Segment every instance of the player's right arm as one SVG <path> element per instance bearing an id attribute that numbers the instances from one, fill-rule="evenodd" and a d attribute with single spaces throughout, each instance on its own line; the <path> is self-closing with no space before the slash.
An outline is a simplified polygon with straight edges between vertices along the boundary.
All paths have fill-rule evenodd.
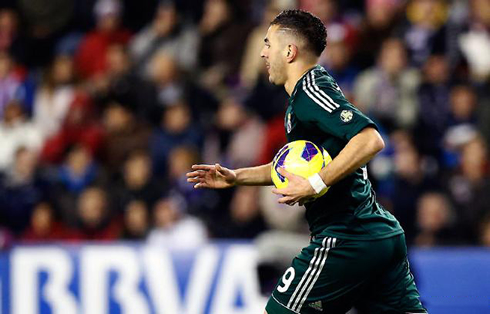
<path id="1" fill-rule="evenodd" d="M 238 185 L 261 186 L 272 185 L 271 172 L 272 163 L 255 167 L 243 168 L 232 170 L 218 164 L 212 165 L 192 165 L 192 171 L 186 174 L 187 178 L 187 182 L 194 183 L 194 188 L 210 188 L 219 189 L 232 187 Z"/>

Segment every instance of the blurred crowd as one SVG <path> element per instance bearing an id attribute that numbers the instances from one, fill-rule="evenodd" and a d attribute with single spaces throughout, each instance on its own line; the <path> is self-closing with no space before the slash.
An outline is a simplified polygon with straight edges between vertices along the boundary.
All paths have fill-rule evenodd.
<path id="1" fill-rule="evenodd" d="M 282 9 L 301 8 L 318 15 L 328 28 L 328 46 L 319 61 L 339 83 L 346 97 L 378 123 L 387 148 L 370 163 L 369 172 L 380 202 L 402 222 L 410 245 L 490 245 L 490 184 L 488 168 L 490 136 L 490 0 L 377 0 L 355 1 L 314 0 L 168 0 L 4 0 L 0 6 L 0 248 L 16 241 L 144 240 L 158 244 L 194 246 L 215 238 L 254 238 L 268 230 L 307 233 L 302 208 L 281 206 L 268 187 L 239 187 L 228 190 L 199 190 L 186 182 L 185 174 L 193 163 L 220 163 L 231 168 L 267 164 L 285 141 L 283 120 L 288 98 L 283 88 L 269 84 L 260 52 L 269 23 Z"/>

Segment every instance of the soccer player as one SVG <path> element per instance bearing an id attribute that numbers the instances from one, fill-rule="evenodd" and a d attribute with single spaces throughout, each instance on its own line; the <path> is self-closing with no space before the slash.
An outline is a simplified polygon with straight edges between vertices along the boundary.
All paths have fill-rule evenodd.
<path id="1" fill-rule="evenodd" d="M 265 44 L 260 56 L 265 60 L 271 83 L 284 86 L 290 97 L 285 119 L 285 127 L 288 141 L 308 140 L 324 147 L 334 159 L 317 174 L 307 179 L 279 170 L 289 181 L 287 188 L 272 191 L 282 197 L 277 201 L 288 204 L 304 203 L 311 234 L 310 244 L 301 251 L 279 281 L 266 306 L 266 314 L 319 313 L 345 313 L 354 306 L 360 313 L 427 313 L 419 299 L 419 295 L 409 268 L 404 233 L 397 220 L 377 203 L 368 175 L 365 164 L 384 148 L 384 143 L 372 121 L 347 101 L 334 79 L 316 62 L 326 46 L 326 29 L 322 22 L 310 13 L 299 10 L 288 10 L 282 12 L 272 21 L 264 40 Z M 271 185 L 271 164 L 233 170 L 216 165 L 194 165 L 187 175 L 189 182 L 194 183 L 196 188 L 226 188 L 238 185 Z M 327 188 L 332 186 L 325 195 L 310 202 L 311 197 Z"/>

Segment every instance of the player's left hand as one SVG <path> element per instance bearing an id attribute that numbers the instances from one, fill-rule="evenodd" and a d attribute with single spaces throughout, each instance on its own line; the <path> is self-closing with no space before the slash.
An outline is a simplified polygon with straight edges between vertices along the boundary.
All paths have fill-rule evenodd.
<path id="1" fill-rule="evenodd" d="M 316 193 L 308 180 L 300 176 L 291 173 L 282 168 L 279 168 L 278 171 L 281 175 L 288 179 L 288 185 L 286 188 L 278 189 L 273 189 L 272 193 L 284 196 L 278 200 L 279 203 L 283 203 L 291 206 L 297 203 L 302 205 L 313 197 Z"/>

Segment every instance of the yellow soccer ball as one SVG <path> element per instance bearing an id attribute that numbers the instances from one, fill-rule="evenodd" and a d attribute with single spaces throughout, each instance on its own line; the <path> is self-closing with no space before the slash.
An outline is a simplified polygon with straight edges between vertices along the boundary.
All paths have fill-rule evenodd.
<path id="1" fill-rule="evenodd" d="M 310 141 L 298 140 L 286 144 L 276 155 L 273 160 L 271 171 L 271 177 L 275 186 L 279 189 L 287 187 L 288 183 L 288 179 L 281 175 L 278 171 L 279 168 L 283 168 L 290 173 L 306 178 L 318 172 L 330 162 L 333 161 L 331 157 L 323 147 L 319 147 Z M 325 194 L 329 190 L 327 189 L 315 197 L 319 197 Z"/>

